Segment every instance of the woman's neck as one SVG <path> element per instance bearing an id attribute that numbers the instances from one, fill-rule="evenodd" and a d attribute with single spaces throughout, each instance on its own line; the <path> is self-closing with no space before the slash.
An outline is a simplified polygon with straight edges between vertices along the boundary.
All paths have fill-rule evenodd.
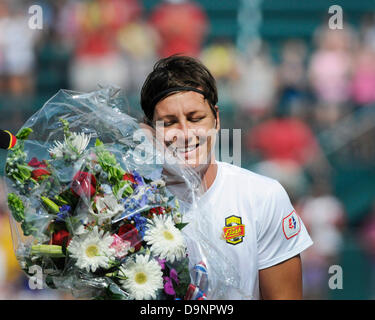
<path id="1" fill-rule="evenodd" d="M 208 190 L 212 185 L 214 182 L 217 175 L 218 167 L 217 169 L 218 166 L 215 160 L 214 160 L 207 166 L 206 170 L 204 170 L 200 171 L 200 176 L 202 180 L 202 185 L 203 183 L 204 190 Z"/>

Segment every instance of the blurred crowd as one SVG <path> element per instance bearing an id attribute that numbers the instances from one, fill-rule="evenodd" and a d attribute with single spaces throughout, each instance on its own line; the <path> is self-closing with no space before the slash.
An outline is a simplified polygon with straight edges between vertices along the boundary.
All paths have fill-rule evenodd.
<path id="1" fill-rule="evenodd" d="M 263 40 L 260 45 L 245 52 L 237 50 L 234 40 L 225 38 L 207 40 L 210 30 L 210 21 L 203 7 L 197 2 L 178 0 L 160 1 L 147 14 L 140 0 L 38 1 L 43 11 L 43 28 L 35 31 L 28 26 L 29 15 L 25 14 L 26 3 L 0 0 L 0 111 L 4 101 L 21 98 L 31 101 L 38 95 L 45 101 L 60 88 L 84 91 L 96 90 L 99 85 L 113 84 L 123 88 L 132 107 L 139 108 L 139 96 L 142 83 L 158 58 L 180 53 L 200 58 L 216 77 L 219 93 L 219 105 L 222 128 L 242 128 L 242 166 L 279 180 L 285 187 L 310 233 L 315 245 L 303 253 L 305 298 L 328 298 L 328 267 L 340 263 L 339 256 L 343 248 L 344 236 L 349 227 L 356 232 L 370 264 L 375 267 L 375 205 L 369 207 L 362 220 L 355 227 L 349 226 L 346 207 L 336 194 L 332 179 L 334 168 L 330 156 L 339 154 L 366 165 L 374 163 L 375 156 L 374 133 L 375 115 L 373 111 L 375 104 L 375 20 L 371 15 L 364 17 L 359 27 L 344 25 L 344 29 L 332 30 L 325 23 L 315 30 L 312 39 L 286 39 L 278 49 L 276 58 L 271 49 L 272 43 Z M 36 298 L 57 297 L 56 293 L 43 294 L 28 289 L 27 280 L 19 270 L 13 252 L 4 196 L 0 201 L 0 298 L 20 299 L 32 296 Z M 10 108 L 10 117 L 0 123 L 11 129 L 18 129 L 26 119 L 26 113 L 20 114 Z M 356 130 L 350 128 L 345 140 L 337 133 L 345 122 L 356 124 Z M 375 285 L 372 277 L 373 285 L 371 298 L 375 298 Z M 366 118 L 370 125 L 359 122 Z"/>

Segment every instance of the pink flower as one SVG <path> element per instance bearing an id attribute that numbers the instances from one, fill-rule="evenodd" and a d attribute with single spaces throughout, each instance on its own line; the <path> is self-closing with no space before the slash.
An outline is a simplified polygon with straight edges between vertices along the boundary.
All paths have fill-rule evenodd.
<path id="1" fill-rule="evenodd" d="M 116 234 L 115 234 L 111 237 L 113 237 L 113 241 L 110 247 L 115 249 L 115 256 L 120 259 L 127 255 L 128 251 L 131 247 L 131 242 L 129 241 L 124 240 L 119 236 Z"/>
<path id="2" fill-rule="evenodd" d="M 178 286 L 179 282 L 178 275 L 176 270 L 175 269 L 171 269 L 170 272 L 170 278 L 174 280 Z"/>
<path id="3" fill-rule="evenodd" d="M 172 279 L 168 277 L 163 277 L 163 278 L 165 281 L 164 286 L 164 290 L 166 294 L 175 296 L 176 294 L 176 293 L 173 287 Z"/>
<path id="4" fill-rule="evenodd" d="M 156 259 L 161 267 L 162 271 L 163 270 L 165 269 L 165 265 L 166 259 L 162 259 L 156 258 Z"/>

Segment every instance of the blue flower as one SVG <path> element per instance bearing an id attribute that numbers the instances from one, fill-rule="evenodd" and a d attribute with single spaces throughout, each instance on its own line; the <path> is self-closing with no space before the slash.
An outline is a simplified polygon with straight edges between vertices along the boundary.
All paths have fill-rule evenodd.
<path id="1" fill-rule="evenodd" d="M 134 169 L 132 173 L 133 175 L 135 180 L 138 186 L 143 186 L 145 183 L 142 176 L 137 172 Z"/>
<path id="2" fill-rule="evenodd" d="M 136 228 L 143 239 L 144 235 L 146 229 L 147 219 L 140 214 L 136 214 L 131 218 L 134 220 Z"/>
<path id="3" fill-rule="evenodd" d="M 143 194 L 142 197 L 139 202 L 139 207 L 141 207 L 141 208 L 146 206 L 148 202 L 148 198 L 146 194 Z"/>
<path id="4" fill-rule="evenodd" d="M 57 215 L 56 221 L 63 222 L 68 217 L 71 210 L 71 207 L 68 205 L 64 205 L 60 207 L 59 211 L 60 211 Z"/>

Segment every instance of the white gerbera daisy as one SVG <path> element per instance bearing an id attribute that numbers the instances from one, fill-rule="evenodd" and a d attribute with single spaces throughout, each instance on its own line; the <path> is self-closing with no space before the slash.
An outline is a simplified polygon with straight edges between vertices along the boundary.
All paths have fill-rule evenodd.
<path id="1" fill-rule="evenodd" d="M 109 267 L 109 263 L 110 259 L 114 258 L 115 253 L 115 249 L 110 247 L 113 241 L 113 237 L 108 234 L 104 234 L 103 230 L 99 231 L 96 225 L 91 232 L 86 233 L 82 236 L 74 236 L 67 248 L 73 258 L 77 259 L 76 264 L 79 268 L 84 269 L 88 272 L 94 272 L 100 267 L 105 269 Z"/>
<path id="2" fill-rule="evenodd" d="M 184 239 L 180 230 L 175 227 L 171 217 L 169 216 L 159 215 L 161 216 L 154 216 L 153 220 L 148 220 L 147 229 L 145 233 L 144 239 L 148 245 L 151 245 L 150 250 L 153 254 L 172 263 L 176 260 L 182 259 L 186 254 L 186 246 L 184 242 Z"/>
<path id="3" fill-rule="evenodd" d="M 122 286 L 129 294 L 132 299 L 141 300 L 145 300 L 156 299 L 156 294 L 158 290 L 163 288 L 163 275 L 160 264 L 154 259 L 150 259 L 150 255 L 136 255 L 135 261 L 131 260 L 120 267 L 120 274 L 126 277 L 126 280 L 121 280 Z"/>
<path id="4" fill-rule="evenodd" d="M 49 149 L 48 152 L 57 158 L 62 158 L 65 154 L 74 155 L 81 155 L 88 145 L 90 141 L 92 135 L 87 135 L 83 133 L 73 133 L 67 138 L 65 135 L 64 143 L 57 141 L 53 142 L 55 143 L 54 147 Z"/>

